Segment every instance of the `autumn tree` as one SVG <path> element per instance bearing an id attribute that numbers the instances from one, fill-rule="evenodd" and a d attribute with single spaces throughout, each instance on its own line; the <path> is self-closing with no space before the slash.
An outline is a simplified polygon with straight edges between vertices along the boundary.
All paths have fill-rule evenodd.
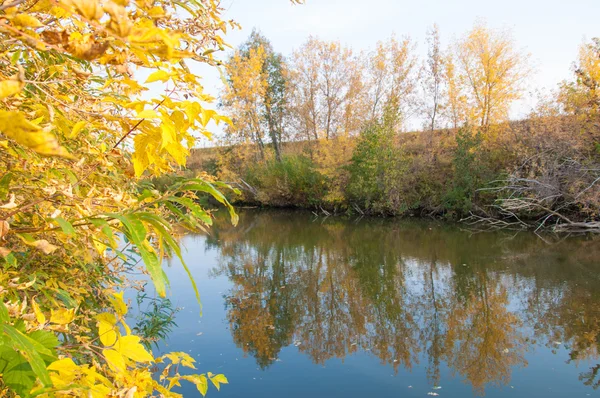
<path id="1" fill-rule="evenodd" d="M 262 111 L 267 91 L 267 77 L 263 70 L 266 58 L 265 49 L 261 46 L 249 48 L 245 51 L 238 50 L 230 57 L 225 66 L 227 77 L 227 83 L 224 87 L 221 97 L 222 103 L 233 123 L 226 128 L 227 140 L 232 143 L 243 144 L 249 142 L 256 144 L 259 150 L 261 158 L 264 158 L 265 140 L 268 127 L 264 122 Z"/>
<path id="2" fill-rule="evenodd" d="M 291 62 L 291 79 L 292 91 L 291 108 L 294 127 L 309 139 L 331 139 L 341 135 L 350 133 L 356 130 L 360 116 L 357 98 L 360 92 L 361 79 L 360 64 L 350 48 L 343 46 L 338 42 L 326 42 L 312 37 L 294 53 Z"/>
<path id="3" fill-rule="evenodd" d="M 490 29 L 479 23 L 456 44 L 455 53 L 458 71 L 466 93 L 472 121 L 487 131 L 492 124 L 507 120 L 510 107 L 513 101 L 522 97 L 525 78 L 529 75 L 528 56 L 517 49 L 514 41 L 508 32 Z"/>
<path id="4" fill-rule="evenodd" d="M 426 118 L 426 127 L 431 131 L 435 130 L 439 125 L 440 117 L 445 110 L 446 104 L 446 82 L 444 74 L 445 66 L 445 58 L 442 52 L 439 29 L 438 25 L 434 25 L 427 31 L 427 37 L 428 53 L 422 69 L 421 83 L 424 94 L 424 114 Z"/>
<path id="5" fill-rule="evenodd" d="M 464 85 L 462 81 L 462 76 L 458 75 L 457 72 L 454 57 L 450 54 L 445 56 L 444 65 L 444 72 L 447 85 L 447 104 L 445 116 L 452 128 L 457 129 L 465 122 L 468 120 L 467 115 L 467 98 L 465 94 Z"/>
<path id="6" fill-rule="evenodd" d="M 368 94 L 368 102 L 370 118 L 381 120 L 385 112 L 389 112 L 391 106 L 396 114 L 397 127 L 400 127 L 414 109 L 416 104 L 417 70 L 417 59 L 414 54 L 414 46 L 410 38 L 405 38 L 400 42 L 393 36 L 385 42 L 378 42 L 374 53 L 370 55 L 366 75 Z"/>
<path id="7" fill-rule="evenodd" d="M 237 123 L 228 128 L 228 132 L 237 136 L 243 140 L 251 139 L 258 145 L 262 155 L 266 137 L 270 138 L 277 161 L 281 160 L 281 143 L 284 133 L 284 128 L 287 98 L 287 82 L 285 62 L 281 54 L 275 52 L 269 40 L 257 30 L 253 30 L 249 38 L 229 60 L 226 65 L 227 83 L 222 96 L 223 105 Z"/>
<path id="8" fill-rule="evenodd" d="M 594 38 L 591 42 L 580 45 L 578 61 L 574 66 L 574 71 L 576 80 L 572 82 L 563 82 L 560 87 L 559 100 L 567 113 L 578 114 L 583 114 L 587 116 L 598 116 L 600 109 L 600 38 Z"/>

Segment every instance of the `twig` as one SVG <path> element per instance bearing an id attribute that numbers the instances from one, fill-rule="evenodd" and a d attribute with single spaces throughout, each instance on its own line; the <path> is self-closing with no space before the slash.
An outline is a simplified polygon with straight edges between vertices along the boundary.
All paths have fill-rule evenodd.
<path id="1" fill-rule="evenodd" d="M 25 2 L 27 0 L 16 0 L 15 2 L 0 5 L 0 11 L 2 11 L 9 8 L 17 6 Z"/>

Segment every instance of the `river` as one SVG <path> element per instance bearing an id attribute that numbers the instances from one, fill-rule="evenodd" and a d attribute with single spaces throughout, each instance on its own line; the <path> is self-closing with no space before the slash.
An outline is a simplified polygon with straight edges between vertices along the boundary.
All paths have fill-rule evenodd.
<path id="1" fill-rule="evenodd" d="M 224 373 L 230 381 L 218 392 L 211 386 L 208 396 L 217 397 L 472 397 L 575 397 L 600 396 L 600 293 L 600 240 L 589 237 L 540 236 L 527 232 L 495 232 L 475 233 L 454 225 L 416 220 L 319 218 L 308 212 L 284 211 L 242 211 L 236 228 L 220 217 L 209 233 L 184 237 L 184 256 L 199 286 L 202 304 L 202 317 L 187 275 L 175 259 L 165 266 L 171 282 L 171 301 L 180 308 L 175 319 L 177 326 L 155 351 L 185 351 L 195 358 L 200 372 Z M 194 386 L 182 385 L 185 396 L 199 396 Z"/>

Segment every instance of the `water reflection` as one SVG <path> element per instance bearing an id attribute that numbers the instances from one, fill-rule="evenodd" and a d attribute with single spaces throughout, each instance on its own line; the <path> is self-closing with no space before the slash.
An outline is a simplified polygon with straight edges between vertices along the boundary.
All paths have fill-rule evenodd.
<path id="1" fill-rule="evenodd" d="M 227 318 L 236 345 L 255 358 L 259 367 L 266 368 L 274 363 L 283 347 L 294 345 L 316 364 L 323 364 L 331 358 L 343 358 L 359 350 L 367 351 L 395 369 L 425 366 L 430 385 L 439 385 L 442 366 L 447 366 L 453 374 L 470 384 L 476 394 L 483 395 L 489 385 L 507 385 L 515 368 L 527 366 L 526 352 L 540 346 L 554 349 L 560 344 L 568 348 L 572 363 L 599 358 L 600 338 L 599 242 L 591 238 L 569 239 L 551 243 L 528 234 L 510 235 L 502 233 L 471 234 L 449 226 L 383 220 L 355 223 L 337 219 L 308 222 L 307 216 L 284 212 L 244 212 L 237 229 L 219 221 L 206 243 L 220 251 L 220 264 L 212 273 L 227 276 L 234 286 L 226 295 Z M 600 364 L 580 373 L 581 382 L 594 388 L 600 387 Z"/>

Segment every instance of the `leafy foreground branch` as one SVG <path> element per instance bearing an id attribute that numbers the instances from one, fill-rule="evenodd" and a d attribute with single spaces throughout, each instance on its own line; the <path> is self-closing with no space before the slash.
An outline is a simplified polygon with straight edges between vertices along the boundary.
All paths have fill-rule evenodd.
<path id="1" fill-rule="evenodd" d="M 0 298 L 0 395 L 27 397 L 112 397 L 181 396 L 173 391 L 183 380 L 195 384 L 202 395 L 207 393 L 209 380 L 217 389 L 228 380 L 223 375 L 179 373 L 181 367 L 194 369 L 194 360 L 184 353 L 172 353 L 156 358 L 148 350 L 149 342 L 134 334 L 124 320 L 129 306 L 122 299 L 132 261 L 143 265 L 159 295 L 165 297 L 169 283 L 160 265 L 166 257 L 177 256 L 187 271 L 176 236 L 181 229 L 203 230 L 212 224 L 211 213 L 198 204 L 201 197 L 211 196 L 228 208 L 233 224 L 238 218 L 220 190 L 229 187 L 197 176 L 182 180 L 159 192 L 151 184 L 137 182 L 140 176 L 156 176 L 184 165 L 194 143 L 193 130 L 209 136 L 206 127 L 209 122 L 229 121 L 205 106 L 211 99 L 185 64 L 191 60 L 215 66 L 214 53 L 225 48 L 222 35 L 236 23 L 221 20 L 218 2 L 206 0 L 184 2 L 129 0 L 29 0 L 0 3 Z M 155 98 L 144 94 L 150 84 L 166 84 L 165 94 Z M 140 75 L 148 76 L 144 84 L 137 79 Z"/>

